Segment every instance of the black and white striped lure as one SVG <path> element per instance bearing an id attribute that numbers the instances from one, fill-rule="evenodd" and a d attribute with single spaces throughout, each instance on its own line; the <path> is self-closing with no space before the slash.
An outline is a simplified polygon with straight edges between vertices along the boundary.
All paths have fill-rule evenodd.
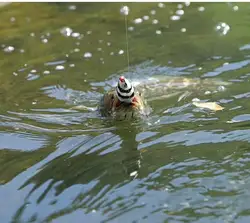
<path id="1" fill-rule="evenodd" d="M 123 76 L 121 76 L 118 81 L 117 87 L 116 88 L 116 92 L 118 99 L 122 102 L 128 103 L 132 103 L 132 101 L 134 97 L 134 88 L 129 80 L 128 80 Z"/>

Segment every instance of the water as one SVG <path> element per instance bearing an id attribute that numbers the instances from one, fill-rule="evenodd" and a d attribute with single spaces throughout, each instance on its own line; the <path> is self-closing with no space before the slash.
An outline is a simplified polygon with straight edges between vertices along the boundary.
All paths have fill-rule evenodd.
<path id="1" fill-rule="evenodd" d="M 127 72 L 126 44 L 124 18 L 120 13 L 121 3 L 15 3 L 1 7 L 0 34 L 1 38 L 0 127 L 0 198 L 0 216 L 1 222 L 122 222 L 238 222 L 248 222 L 250 218 L 248 206 L 250 199 L 249 186 L 250 182 L 249 173 L 250 109 L 248 101 L 250 96 L 249 87 L 250 70 L 249 13 L 250 5 L 246 3 L 153 3 L 129 3 L 130 12 L 128 19 L 128 33 L 131 71 Z M 218 78 L 222 81 L 232 83 L 223 91 L 207 94 L 208 89 L 179 101 L 177 95 L 161 100 L 153 100 L 149 102 L 153 110 L 149 118 L 138 122 L 113 122 L 104 118 L 95 110 L 72 110 L 72 106 L 83 105 L 94 108 L 105 91 L 110 89 L 121 73 L 135 79 L 145 80 L 156 75 L 182 76 L 192 78 Z M 200 109 L 190 105 L 192 97 L 207 101 L 214 101 L 226 108 L 222 111 L 216 112 Z"/>

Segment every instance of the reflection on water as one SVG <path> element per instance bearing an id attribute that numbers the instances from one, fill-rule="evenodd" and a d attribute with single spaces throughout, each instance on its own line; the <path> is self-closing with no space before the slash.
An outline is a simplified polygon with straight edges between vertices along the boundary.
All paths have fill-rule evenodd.
<path id="1" fill-rule="evenodd" d="M 127 65 L 124 16 L 120 14 L 121 3 L 23 3 L 1 4 L 1 37 L 0 128 L 0 216 L 1 222 L 74 222 L 81 218 L 87 222 L 249 222 L 249 165 L 250 155 L 248 148 L 250 135 L 249 128 L 249 48 L 248 15 L 249 7 L 247 3 L 188 3 L 129 3 L 128 28 L 130 67 L 128 72 Z M 135 122 L 117 122 L 101 117 L 97 108 L 102 94 L 115 86 L 120 75 L 124 75 L 132 80 L 136 87 L 141 87 L 153 110 L 149 117 Z M 205 101 L 214 101 L 226 108 L 222 111 L 215 112 L 194 107 L 191 100 L 196 98 Z M 185 88 L 166 88 L 169 81 L 179 77 L 200 81 Z M 85 106 L 81 110 L 73 109 L 77 105 Z"/>

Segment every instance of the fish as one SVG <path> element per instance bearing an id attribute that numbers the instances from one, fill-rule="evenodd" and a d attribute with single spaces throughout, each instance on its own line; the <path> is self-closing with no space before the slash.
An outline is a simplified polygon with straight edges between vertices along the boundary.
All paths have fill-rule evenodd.
<path id="1" fill-rule="evenodd" d="M 203 92 L 204 94 L 208 92 L 213 93 L 226 90 L 224 86 L 228 86 L 230 83 L 222 81 L 218 79 L 210 78 L 204 79 L 196 78 L 161 76 L 154 75 L 156 76 L 139 81 L 131 81 L 123 76 L 120 76 L 117 83 L 113 88 L 102 95 L 98 105 L 94 109 L 83 105 L 72 107 L 77 110 L 98 111 L 102 117 L 110 117 L 119 120 L 124 120 L 144 118 L 149 116 L 153 109 L 147 103 L 158 100 L 166 100 L 172 97 L 175 97 L 179 95 L 178 102 L 194 94 L 198 95 Z M 192 103 L 195 107 L 206 108 L 216 111 L 223 110 L 223 107 L 215 106 L 216 102 L 205 104 Z"/>
<path id="2" fill-rule="evenodd" d="M 118 120 L 131 119 L 135 118 L 134 119 L 138 118 L 142 116 L 146 116 L 148 115 L 150 110 L 148 106 L 146 101 L 141 93 L 135 89 L 129 80 L 122 76 L 119 79 L 119 80 L 115 89 L 105 93 L 101 100 L 100 105 L 100 111 L 102 115 L 112 117 Z"/>

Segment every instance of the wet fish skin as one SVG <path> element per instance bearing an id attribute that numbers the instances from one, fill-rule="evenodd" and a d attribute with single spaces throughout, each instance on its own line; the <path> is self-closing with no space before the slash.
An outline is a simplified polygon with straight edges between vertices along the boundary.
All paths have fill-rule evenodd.
<path id="1" fill-rule="evenodd" d="M 181 77 L 159 76 L 155 76 L 155 77 L 148 79 L 150 80 L 145 80 L 140 83 L 137 83 L 137 84 L 136 88 L 141 92 L 142 92 L 144 96 L 147 100 L 152 101 L 152 98 L 156 98 L 158 97 L 165 98 L 166 96 L 178 91 L 186 91 L 197 92 L 214 91 L 218 90 L 218 87 L 223 86 L 227 86 L 231 84 L 231 83 L 223 81 L 217 78 L 195 78 Z"/>
<path id="2" fill-rule="evenodd" d="M 135 105 L 124 103 L 120 103 L 116 95 L 115 90 L 105 93 L 101 101 L 99 109 L 103 116 L 109 116 L 115 119 L 119 120 L 123 120 L 132 119 L 140 117 L 147 117 L 152 110 L 147 104 L 147 101 L 158 100 L 162 100 L 171 97 L 171 96 L 180 94 L 179 101 L 186 97 L 190 96 L 193 92 L 197 92 L 201 91 L 204 92 L 208 90 L 213 90 L 218 88 L 218 86 L 226 86 L 231 83 L 226 82 L 216 79 L 212 78 L 208 78 L 204 79 L 200 78 L 174 77 L 165 76 L 158 78 L 152 78 L 148 81 L 146 80 L 136 86 L 137 90 L 135 93 L 138 101 Z"/>
<path id="3" fill-rule="evenodd" d="M 112 117 L 118 120 L 133 119 L 135 119 L 141 116 L 147 116 L 147 114 L 146 110 L 150 109 L 146 109 L 147 105 L 146 101 L 143 99 L 142 95 L 138 92 L 135 93 L 137 100 L 138 101 L 133 104 L 129 104 L 125 103 L 119 101 L 118 97 L 116 95 L 115 91 L 112 91 L 108 92 L 102 97 L 99 109 L 102 115 Z"/>

